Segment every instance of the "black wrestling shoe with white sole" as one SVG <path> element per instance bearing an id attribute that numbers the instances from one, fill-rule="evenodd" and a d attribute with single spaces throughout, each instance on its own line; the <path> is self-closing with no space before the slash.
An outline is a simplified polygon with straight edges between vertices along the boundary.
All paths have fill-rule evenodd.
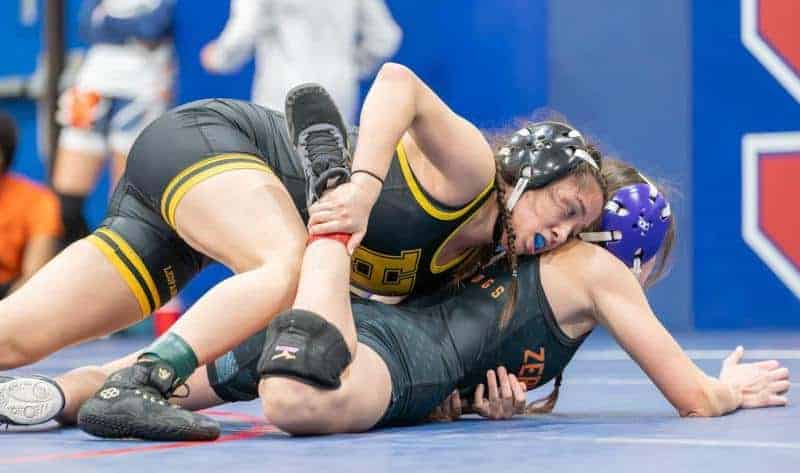
<path id="1" fill-rule="evenodd" d="M 135 438 L 160 441 L 196 441 L 215 440 L 220 434 L 220 425 L 211 418 L 191 412 L 169 403 L 168 399 L 176 388 L 176 376 L 174 370 L 166 363 L 159 361 L 139 361 L 132 366 L 113 373 L 98 392 L 81 406 L 78 415 L 78 427 L 91 435 L 106 438 Z"/>
<path id="2" fill-rule="evenodd" d="M 348 143 L 347 129 L 335 103 L 323 87 L 317 84 L 310 83 L 297 86 L 288 92 L 285 104 L 285 114 L 290 136 L 296 151 L 300 157 L 306 180 L 306 205 L 311 206 L 325 191 L 349 180 L 351 160 Z"/>
<path id="3" fill-rule="evenodd" d="M 65 404 L 65 399 L 61 388 L 51 379 L 39 376 L 0 376 L 0 424 L 15 425 L 38 425 L 49 421 L 60 414 Z"/>

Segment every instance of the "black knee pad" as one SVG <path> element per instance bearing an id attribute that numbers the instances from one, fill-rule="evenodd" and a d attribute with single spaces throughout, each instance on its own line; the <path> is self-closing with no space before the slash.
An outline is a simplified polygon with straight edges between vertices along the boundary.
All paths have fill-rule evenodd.
<path id="1" fill-rule="evenodd" d="M 270 324 L 267 330 L 264 348 L 258 364 L 258 370 L 262 377 L 269 376 L 286 376 L 314 386 L 326 389 L 336 389 L 341 385 L 340 376 L 351 361 L 351 355 L 343 336 L 337 328 L 313 312 L 296 309 L 292 309 L 281 314 Z"/>
<path id="2" fill-rule="evenodd" d="M 58 193 L 58 197 L 60 202 L 62 221 L 64 229 L 63 246 L 66 246 L 77 240 L 87 236 L 89 232 L 87 223 L 83 215 L 83 209 L 86 196 L 80 195 L 70 195 Z"/>

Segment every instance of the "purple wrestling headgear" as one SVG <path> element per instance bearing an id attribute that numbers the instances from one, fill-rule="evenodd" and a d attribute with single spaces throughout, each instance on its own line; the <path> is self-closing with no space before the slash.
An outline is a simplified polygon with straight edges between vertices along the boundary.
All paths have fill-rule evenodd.
<path id="1" fill-rule="evenodd" d="M 584 232 L 579 235 L 584 241 L 600 243 L 613 254 L 620 259 L 638 275 L 642 266 L 657 254 L 667 232 L 672 217 L 669 204 L 655 186 L 645 179 L 646 183 L 642 183 L 626 186 L 618 190 L 607 202 L 603 211 L 601 232 Z"/>

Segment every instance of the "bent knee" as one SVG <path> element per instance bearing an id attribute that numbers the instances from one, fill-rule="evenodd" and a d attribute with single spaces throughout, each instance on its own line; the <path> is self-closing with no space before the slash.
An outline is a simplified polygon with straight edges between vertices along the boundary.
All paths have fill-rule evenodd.
<path id="1" fill-rule="evenodd" d="M 278 428 L 292 435 L 311 435 L 332 433 L 335 429 L 335 420 L 340 411 L 340 407 L 336 393 L 319 389 L 292 379 L 281 377 L 271 377 L 262 380 L 259 386 L 259 392 L 265 417 Z"/>
<path id="2" fill-rule="evenodd" d="M 296 244 L 285 244 L 278 248 L 268 248 L 261 250 L 251 252 L 247 255 L 242 255 L 237 268 L 238 272 L 250 271 L 269 266 L 284 268 L 299 272 L 305 250 L 305 240 Z"/>
<path id="3" fill-rule="evenodd" d="M 271 300 L 275 300 L 276 296 L 280 294 L 284 295 L 289 307 L 294 300 L 295 295 L 299 281 L 302 261 L 302 253 L 297 255 L 283 255 L 278 259 L 274 258 L 270 261 L 266 261 L 249 272 L 258 278 L 260 286 L 263 288 L 262 294 Z"/>
<path id="4" fill-rule="evenodd" d="M 275 272 L 279 272 L 291 278 L 298 279 L 305 249 L 305 240 L 299 242 L 290 244 L 285 244 L 278 248 L 270 248 L 247 255 L 234 270 L 237 272 L 241 272 L 265 269 Z"/>

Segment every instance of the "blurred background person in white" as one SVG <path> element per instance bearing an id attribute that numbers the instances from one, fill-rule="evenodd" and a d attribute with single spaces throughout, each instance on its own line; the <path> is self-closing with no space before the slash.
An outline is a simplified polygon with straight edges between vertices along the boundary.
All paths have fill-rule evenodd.
<path id="1" fill-rule="evenodd" d="M 113 188 L 122 172 L 129 149 L 139 132 L 151 121 L 165 111 L 171 101 L 174 64 L 172 29 L 175 0 L 83 0 L 79 16 L 79 32 L 89 46 L 74 85 L 61 95 L 57 117 L 62 126 L 57 157 L 53 173 L 53 186 L 60 199 L 65 232 L 64 245 L 87 235 L 88 229 L 83 214 L 84 199 L 93 190 L 107 156 L 111 155 L 111 179 Z"/>
<path id="2" fill-rule="evenodd" d="M 342 114 L 349 122 L 353 124 L 358 105 L 359 81 L 375 72 L 377 66 L 394 54 L 400 45 L 402 33 L 383 0 L 232 0 L 228 22 L 219 37 L 204 47 L 201 53 L 201 61 L 206 70 L 213 73 L 228 73 L 240 68 L 255 52 L 255 76 L 253 82 L 252 100 L 257 104 L 278 110 L 283 110 L 285 95 L 291 87 L 304 82 L 316 82 L 322 84 L 334 98 Z"/>

